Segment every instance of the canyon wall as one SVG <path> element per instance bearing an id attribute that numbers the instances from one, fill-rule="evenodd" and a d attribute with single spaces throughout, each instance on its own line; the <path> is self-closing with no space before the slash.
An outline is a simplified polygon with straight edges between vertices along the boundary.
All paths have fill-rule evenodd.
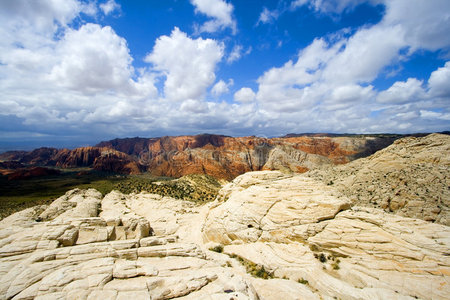
<path id="1" fill-rule="evenodd" d="M 28 152 L 9 152 L 0 154 L 0 160 L 13 160 L 29 166 L 53 166 L 62 168 L 91 167 L 99 171 L 129 174 L 135 174 L 146 171 L 155 175 L 175 177 L 179 177 L 190 174 L 207 174 L 217 178 L 230 180 L 241 174 L 249 171 L 270 170 L 277 170 L 301 173 L 328 165 L 343 164 L 358 158 L 369 155 L 389 145 L 394 141 L 396 137 L 372 137 L 368 136 L 352 137 L 330 137 L 322 136 L 314 137 L 308 136 L 275 138 L 249 137 L 232 137 L 217 135 L 202 134 L 204 135 L 152 138 L 135 138 L 117 139 L 100 143 L 94 147 L 83 147 L 72 150 L 49 148 L 41 148 Z"/>

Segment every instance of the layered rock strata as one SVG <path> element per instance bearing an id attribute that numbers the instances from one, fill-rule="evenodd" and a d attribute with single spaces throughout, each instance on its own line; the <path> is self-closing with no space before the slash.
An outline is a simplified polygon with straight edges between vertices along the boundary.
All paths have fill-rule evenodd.
<path id="1" fill-rule="evenodd" d="M 450 227 L 390 214 L 378 209 L 350 206 L 351 200 L 333 192 L 333 188 L 303 175 L 291 176 L 276 172 L 253 172 L 241 176 L 222 189 L 222 196 L 208 214 L 202 231 L 205 241 L 215 242 L 224 245 L 224 253 L 239 256 L 263 267 L 275 277 L 305 284 L 317 298 L 366 299 L 447 299 L 450 294 Z M 276 299 L 278 291 L 274 284 L 257 283 L 257 290 L 260 295 L 266 295 L 270 299 Z"/>
<path id="2" fill-rule="evenodd" d="M 345 165 L 308 172 L 308 175 L 336 188 L 342 194 L 351 199 L 353 204 L 378 208 L 404 216 L 450 225 L 450 135 L 432 134 L 421 138 L 410 137 L 398 140 L 388 147 L 366 158 L 356 160 Z"/>
<path id="3" fill-rule="evenodd" d="M 147 139 L 142 138 L 120 139 L 100 143 L 95 147 L 83 147 L 72 150 L 48 148 L 40 148 L 30 152 L 12 152 L 0 154 L 0 160 L 15 160 L 27 165 L 54 166 L 63 168 L 82 167 L 91 167 L 99 171 L 113 172 L 127 174 L 135 174 L 146 171 L 156 175 L 179 177 L 190 174 L 207 174 L 217 178 L 230 180 L 241 174 L 249 171 L 266 170 L 280 170 L 292 172 L 301 172 L 327 165 L 346 163 L 356 158 L 369 155 L 393 142 L 396 137 L 326 137 L 322 136 L 314 137 L 305 136 L 299 137 L 272 138 L 250 137 L 231 137 L 205 134 L 203 135 L 153 138 Z"/>
<path id="4" fill-rule="evenodd" d="M 222 188 L 216 201 L 200 205 L 191 202 L 145 193 L 125 195 L 114 191 L 103 197 L 95 190 L 73 190 L 47 206 L 34 207 L 12 215 L 0 222 L 0 298 L 7 299 L 165 299 L 332 299 L 447 299 L 450 294 L 450 230 L 447 226 L 391 214 L 375 208 L 351 207 L 351 201 L 330 186 L 304 175 L 290 175 L 275 171 L 261 171 L 244 174 Z"/>

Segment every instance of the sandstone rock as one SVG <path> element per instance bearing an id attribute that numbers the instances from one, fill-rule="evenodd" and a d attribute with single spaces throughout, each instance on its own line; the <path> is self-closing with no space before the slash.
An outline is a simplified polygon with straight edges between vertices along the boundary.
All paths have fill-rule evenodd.
<path id="1" fill-rule="evenodd" d="M 77 228 L 73 227 L 66 229 L 63 234 L 58 237 L 58 239 L 59 243 L 63 246 L 70 246 L 74 245 L 78 238 L 78 234 L 79 232 Z"/>
<path id="2" fill-rule="evenodd" d="M 450 294 L 450 288 L 447 283 L 450 273 L 450 260 L 447 255 L 450 248 L 450 229 L 446 226 L 428 223 L 424 221 L 396 216 L 376 209 L 357 207 L 350 208 L 348 200 L 334 192 L 333 187 L 305 179 L 304 175 L 289 176 L 274 172 L 262 173 L 246 173 L 221 190 L 222 199 L 226 202 L 214 204 L 206 219 L 203 229 L 205 241 L 214 241 L 229 245 L 224 247 L 224 253 L 241 257 L 253 263 L 246 268 L 263 268 L 275 277 L 289 279 L 290 288 L 297 289 L 306 288 L 305 294 L 317 292 L 324 297 L 348 299 L 412 299 L 416 297 L 423 299 L 444 299 Z M 313 212 L 307 210 L 308 205 L 295 213 L 295 219 L 290 215 L 286 205 L 277 210 L 277 204 L 286 202 L 295 209 L 295 201 L 302 203 L 313 203 Z M 261 286 L 254 284 L 260 294 L 270 298 L 278 291 L 269 284 Z M 330 208 L 329 203 L 336 205 L 330 216 L 325 209 L 325 218 L 318 217 L 324 212 L 320 205 Z M 261 222 L 270 217 L 271 222 Z M 268 199 L 275 205 L 267 204 Z M 300 288 L 297 284 L 306 283 Z M 316 193 L 323 196 L 315 198 Z M 249 227 L 244 224 L 257 225 Z M 264 180 L 272 175 L 272 179 Z M 253 223 L 256 218 L 259 222 Z"/>
<path id="3" fill-rule="evenodd" d="M 175 235 L 147 237 L 150 232 L 150 222 L 140 214 L 150 214 L 155 218 L 155 212 L 163 213 L 157 217 L 174 216 L 182 210 L 192 208 L 192 203 L 179 205 L 182 201 L 168 198 L 165 204 L 163 198 L 148 194 L 127 196 L 114 192 L 103 199 L 93 190 L 85 191 L 75 190 L 56 200 L 41 215 L 41 221 L 35 222 L 36 216 L 42 209 L 29 209 L 11 216 L 0 222 L 0 298 L 9 299 L 122 299 L 133 297 L 140 299 L 167 299 L 195 294 L 192 299 L 200 299 L 208 296 L 210 290 L 219 295 L 224 295 L 222 287 L 228 278 L 235 276 L 233 271 L 222 268 L 220 264 L 212 260 L 207 260 L 200 246 L 186 241 L 189 232 L 193 227 L 188 225 L 198 214 L 197 207 L 183 219 L 174 219 L 182 222 L 178 227 L 185 227 L 182 232 L 183 242 Z M 250 285 L 242 278 L 240 282 L 240 299 L 256 299 Z M 159 207 L 159 211 L 141 210 L 141 195 L 144 202 L 155 202 L 149 207 Z M 107 208 L 109 202 L 112 206 L 97 217 L 98 209 L 91 210 L 91 203 Z M 115 240 L 119 236 L 112 233 L 122 231 L 124 240 Z M 203 291 L 211 282 L 215 283 Z M 101 218 L 103 213 L 108 219 Z M 13 227 L 5 222 L 10 221 Z"/>
<path id="4" fill-rule="evenodd" d="M 254 287 L 258 290 L 260 299 L 262 300 L 267 299 L 275 299 L 296 300 L 309 299 L 314 300 L 318 300 L 321 298 L 316 294 L 315 294 L 307 287 L 303 284 L 299 284 L 292 280 L 275 279 L 271 280 L 255 279 L 253 282 Z"/>
<path id="5" fill-rule="evenodd" d="M 431 134 L 420 138 L 410 137 L 398 140 L 393 144 L 369 157 L 357 160 L 344 165 L 324 170 L 311 171 L 307 175 L 321 180 L 327 184 L 333 184 L 341 194 L 353 199 L 354 204 L 380 208 L 405 216 L 450 225 L 450 178 L 450 136 L 441 134 Z"/>
<path id="6" fill-rule="evenodd" d="M 38 220 L 52 220 L 61 215 L 60 219 L 80 218 L 91 217 L 96 217 L 98 213 L 98 209 L 101 202 L 102 194 L 93 189 L 85 190 L 76 189 L 68 192 L 63 196 L 54 201 L 46 210 L 39 215 Z"/>
<path id="7" fill-rule="evenodd" d="M 279 172 L 262 171 L 249 173 L 239 177 L 229 186 L 224 188 L 229 195 L 225 203 L 210 211 L 204 229 L 205 240 L 228 244 L 236 240 L 247 242 L 255 242 L 259 240 L 270 240 L 287 241 L 299 237 L 292 231 L 298 228 L 332 218 L 340 211 L 350 207 L 350 202 L 346 199 L 333 197 L 331 188 L 301 175 L 286 175 Z M 276 178 L 270 182 L 268 178 Z"/>

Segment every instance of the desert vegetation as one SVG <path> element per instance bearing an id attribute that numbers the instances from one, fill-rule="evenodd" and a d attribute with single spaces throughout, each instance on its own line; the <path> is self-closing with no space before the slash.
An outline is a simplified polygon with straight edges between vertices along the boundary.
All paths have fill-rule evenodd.
<path id="1" fill-rule="evenodd" d="M 221 186 L 219 182 L 211 176 L 203 175 L 188 175 L 178 179 L 167 177 L 154 176 L 149 174 L 133 175 L 121 175 L 96 171 L 86 168 L 76 168 L 78 169 L 64 170 L 62 168 L 60 174 L 15 180 L 8 180 L 7 176 L 0 176 L 0 219 L 20 210 L 37 205 L 49 204 L 54 200 L 64 194 L 71 189 L 78 188 L 82 189 L 93 188 L 105 195 L 113 190 L 117 190 L 125 194 L 147 192 L 201 203 L 214 200 Z"/>

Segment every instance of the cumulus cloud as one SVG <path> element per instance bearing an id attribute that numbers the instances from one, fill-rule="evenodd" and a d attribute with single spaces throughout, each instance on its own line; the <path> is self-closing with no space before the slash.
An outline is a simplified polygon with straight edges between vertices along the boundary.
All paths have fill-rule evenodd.
<path id="1" fill-rule="evenodd" d="M 357 84 L 347 84 L 349 85 L 338 86 L 333 89 L 329 98 L 325 100 L 325 103 L 329 103 L 332 109 L 334 109 L 333 104 L 345 104 L 344 109 L 348 105 L 352 105 L 359 102 L 362 99 L 370 100 L 375 94 L 373 90 L 373 86 L 364 87 Z"/>
<path id="2" fill-rule="evenodd" d="M 195 12 L 198 13 L 204 14 L 212 19 L 206 22 L 200 26 L 199 31 L 202 32 L 215 32 L 229 28 L 231 29 L 233 34 L 235 34 L 237 29 L 236 26 L 236 22 L 232 16 L 234 8 L 232 4 L 227 2 L 223 0 L 191 0 L 191 4 L 195 6 Z"/>
<path id="3" fill-rule="evenodd" d="M 231 79 L 230 78 L 227 84 L 225 81 L 221 80 L 216 83 L 211 90 L 212 95 L 216 97 L 218 97 L 229 92 L 229 87 L 233 85 L 234 83 L 235 82 Z"/>
<path id="4" fill-rule="evenodd" d="M 430 94 L 433 96 L 450 98 L 450 62 L 446 62 L 445 66 L 437 69 L 436 71 L 432 72 L 428 82 L 430 90 Z"/>
<path id="5" fill-rule="evenodd" d="M 344 49 L 336 53 L 332 60 L 330 60 L 324 72 L 324 76 L 326 80 L 336 82 L 370 82 L 375 79 L 383 68 L 389 65 L 397 59 L 399 52 L 405 45 L 403 32 L 399 26 L 390 27 L 378 26 L 374 26 L 366 29 L 362 29 L 357 32 L 347 40 L 342 41 L 345 45 Z"/>
<path id="6" fill-rule="evenodd" d="M 0 1 L 0 14 L 2 21 L 2 26 L 12 27 L 16 24 L 21 24 L 21 27 L 30 26 L 42 32 L 53 32 L 57 27 L 57 25 L 64 26 L 68 25 L 80 12 L 82 8 L 82 4 L 75 0 L 46 0 L 38 1 L 17 0 L 13 1 Z"/>
<path id="7" fill-rule="evenodd" d="M 109 27 L 102 27 L 96 24 L 86 24 L 76 29 L 70 27 L 72 20 L 84 12 L 86 3 L 71 1 L 33 1 L 25 5 L 20 0 L 9 3 L 1 2 L 9 10 L 8 14 L 0 13 L 0 17 L 6 26 L 0 29 L 8 33 L 0 41 L 0 88 L 2 92 L 0 103 L 2 118 L 15 116 L 32 135 L 44 135 L 50 137 L 57 135 L 87 134 L 91 130 L 107 132 L 112 129 L 111 122 L 121 123 L 115 127 L 128 126 L 126 118 L 143 118 L 150 99 L 157 96 L 157 91 L 154 85 L 154 75 L 146 69 L 135 71 L 132 65 L 132 60 L 126 41 L 120 37 Z M 97 124 L 88 131 L 89 124 Z M 30 7 L 36 11 L 29 15 Z"/>
<path id="8" fill-rule="evenodd" d="M 75 90 L 90 93 L 102 90 L 114 89 L 119 91 L 128 87 L 130 78 L 134 71 L 131 65 L 132 61 L 126 41 L 115 34 L 111 27 L 102 27 L 96 24 L 87 24 L 76 30 L 71 29 L 66 32 L 64 37 L 58 44 L 56 48 L 56 52 L 60 60 L 53 68 L 49 77 L 57 83 Z"/>
<path id="9" fill-rule="evenodd" d="M 450 21 L 449 22 L 450 1 L 444 0 L 413 1 L 403 0 L 394 0 L 388 1 L 384 1 L 386 8 L 386 13 L 383 19 L 383 24 L 390 26 L 400 26 L 403 30 L 406 42 L 412 48 L 411 51 L 422 48 L 423 49 L 436 50 L 442 48 L 448 48 L 450 45 Z"/>
<path id="10" fill-rule="evenodd" d="M 207 103 L 199 100 L 188 99 L 184 101 L 183 101 L 181 105 L 180 104 L 180 109 L 185 112 L 192 113 L 197 113 L 195 114 L 203 113 L 207 113 L 208 111 L 208 107 Z"/>
<path id="11" fill-rule="evenodd" d="M 423 81 L 420 81 L 414 78 L 410 78 L 406 81 L 398 82 L 394 83 L 391 87 L 386 90 L 379 93 L 376 101 L 383 103 L 395 103 L 400 104 L 409 102 L 413 102 L 423 100 L 425 96 L 425 92 L 423 88 Z"/>
<path id="12" fill-rule="evenodd" d="M 383 18 L 383 24 L 387 26 L 400 26 L 408 45 L 414 50 L 420 48 L 435 50 L 442 48 L 446 48 L 450 46 L 450 37 L 448 33 L 450 30 L 449 14 L 442 13 L 450 11 L 450 2 L 446 0 L 415 1 L 403 0 L 293 0 L 290 7 L 294 9 L 305 5 L 316 11 L 327 14 L 339 14 L 347 10 L 351 10 L 363 3 L 369 3 L 373 5 L 382 4 L 386 6 L 386 12 Z"/>
<path id="13" fill-rule="evenodd" d="M 256 96 L 255 92 L 250 88 L 244 87 L 242 88 L 234 94 L 234 100 L 243 103 L 248 103 L 254 101 L 254 100 Z"/>
<path id="14" fill-rule="evenodd" d="M 216 41 L 211 39 L 204 39 L 200 38 L 194 39 L 189 38 L 186 33 L 182 32 L 176 27 L 172 32 L 170 36 L 161 36 L 156 42 L 152 52 L 146 56 L 145 61 L 153 64 L 154 70 L 160 71 L 166 78 L 164 85 L 164 94 L 166 98 L 173 100 L 198 99 L 204 96 L 207 88 L 215 81 L 215 68 L 217 63 L 222 59 L 224 52 L 224 46 Z"/>
<path id="15" fill-rule="evenodd" d="M 99 5 L 100 9 L 102 10 L 105 15 L 108 15 L 117 10 L 120 10 L 121 6 L 113 0 L 108 0 L 108 1 Z"/>

